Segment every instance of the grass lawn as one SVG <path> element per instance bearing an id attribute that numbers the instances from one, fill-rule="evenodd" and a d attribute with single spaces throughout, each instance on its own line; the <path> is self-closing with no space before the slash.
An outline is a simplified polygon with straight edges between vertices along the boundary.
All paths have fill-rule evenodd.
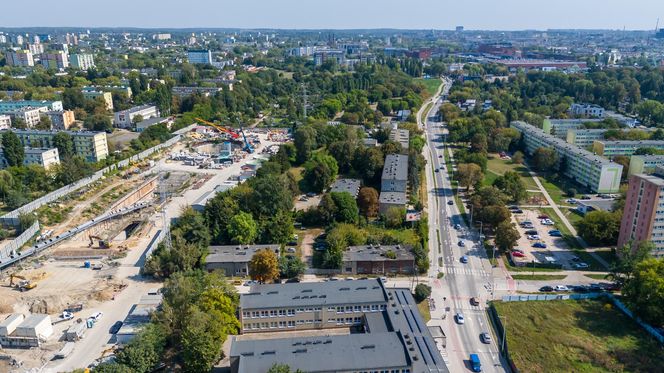
<path id="1" fill-rule="evenodd" d="M 430 321 L 431 317 L 428 300 L 425 300 L 417 304 L 418 310 L 424 321 L 426 323 Z"/>
<path id="2" fill-rule="evenodd" d="M 513 272 L 561 272 L 562 270 L 563 269 L 547 268 L 541 268 L 535 267 L 537 268 L 527 267 L 520 267 L 512 266 L 509 261 L 507 257 L 503 255 L 504 256 L 501 256 L 508 271 Z"/>
<path id="3" fill-rule="evenodd" d="M 542 281 L 557 280 L 561 280 L 567 277 L 567 275 L 557 275 L 537 274 L 533 275 L 531 274 L 515 274 L 517 275 L 512 275 L 513 280 L 525 280 Z"/>
<path id="4" fill-rule="evenodd" d="M 524 165 L 513 164 L 510 160 L 503 160 L 496 154 L 490 154 L 487 164 L 487 171 L 486 176 L 495 178 L 503 174 L 508 171 L 514 171 L 518 173 L 527 189 L 532 190 L 538 189 L 537 186 Z M 495 176 L 488 176 L 492 174 Z"/>
<path id="5" fill-rule="evenodd" d="M 607 263 L 611 264 L 617 260 L 615 253 L 612 250 L 608 249 L 606 250 L 598 250 L 594 252 L 595 254 L 599 256 L 607 262 Z"/>
<path id="6" fill-rule="evenodd" d="M 632 320 L 603 300 L 587 300 L 581 301 L 561 300 L 556 301 L 504 302 L 493 302 L 507 329 L 506 342 L 515 365 L 521 372 L 664 372 L 664 361 L 662 347 L 648 334 Z"/>
<path id="7" fill-rule="evenodd" d="M 414 80 L 416 80 L 416 82 L 422 83 L 425 87 L 429 97 L 433 96 L 436 92 L 438 88 L 441 84 L 442 83 L 440 79 L 438 79 L 432 78 L 428 79 L 419 78 Z"/>

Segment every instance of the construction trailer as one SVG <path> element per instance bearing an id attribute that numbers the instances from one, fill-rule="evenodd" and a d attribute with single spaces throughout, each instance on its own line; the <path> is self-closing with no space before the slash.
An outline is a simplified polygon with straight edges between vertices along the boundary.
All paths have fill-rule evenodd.
<path id="1" fill-rule="evenodd" d="M 48 339 L 53 333 L 52 323 L 49 315 L 43 314 L 31 314 L 19 325 L 15 329 L 14 335 L 18 337 L 27 337 L 38 338 L 44 340 Z"/>
<path id="2" fill-rule="evenodd" d="M 65 332 L 65 339 L 70 342 L 74 342 L 79 340 L 83 338 L 87 329 L 87 325 L 83 322 L 79 322 L 81 323 L 76 323 L 69 327 Z"/>
<path id="3" fill-rule="evenodd" d="M 11 314 L 0 323 L 0 336 L 6 337 L 12 334 L 18 326 L 22 323 L 25 318 L 23 314 Z"/>

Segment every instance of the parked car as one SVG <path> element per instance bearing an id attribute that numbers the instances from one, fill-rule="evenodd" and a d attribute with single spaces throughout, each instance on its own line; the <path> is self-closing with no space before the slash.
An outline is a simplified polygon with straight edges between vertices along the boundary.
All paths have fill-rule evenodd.
<path id="1" fill-rule="evenodd" d="M 584 293 L 589 291 L 589 289 L 587 286 L 581 285 L 575 285 L 577 286 L 572 286 L 571 289 L 574 292 L 580 293 Z"/>
<path id="2" fill-rule="evenodd" d="M 562 233 L 558 230 L 552 230 L 548 232 L 549 235 L 553 237 L 562 237 Z"/>
<path id="3" fill-rule="evenodd" d="M 480 303 L 478 298 L 476 297 L 472 297 L 470 300 L 470 304 L 474 306 L 478 306 Z"/>
<path id="4" fill-rule="evenodd" d="M 593 283 L 589 285 L 589 290 L 592 291 L 597 292 L 602 291 L 605 289 L 601 286 L 602 285 L 597 283 Z"/>
<path id="5" fill-rule="evenodd" d="M 512 251 L 517 252 L 524 254 L 524 251 L 522 249 L 514 248 L 513 247 Z"/>
<path id="6" fill-rule="evenodd" d="M 464 324 L 465 322 L 465 321 L 464 317 L 462 313 L 456 313 L 455 315 L 455 319 L 458 325 L 459 324 Z"/>
<path id="7" fill-rule="evenodd" d="M 539 289 L 540 292 L 550 292 L 554 291 L 554 288 L 550 286 L 544 286 Z"/>
<path id="8" fill-rule="evenodd" d="M 435 169 L 435 172 L 439 172 L 439 169 Z"/>
<path id="9" fill-rule="evenodd" d="M 517 251 L 514 251 L 511 253 L 513 257 L 525 257 L 525 254 L 521 252 Z"/>
<path id="10" fill-rule="evenodd" d="M 455 230 L 459 230 L 461 228 L 460 224 L 455 224 L 454 227 Z"/>
<path id="11" fill-rule="evenodd" d="M 589 200 L 592 198 L 588 195 L 582 195 L 581 198 L 583 200 Z"/>
<path id="12" fill-rule="evenodd" d="M 577 269 L 585 269 L 589 268 L 589 265 L 586 263 L 584 262 L 574 263 L 573 267 Z"/>
<path id="13" fill-rule="evenodd" d="M 510 210 L 515 210 L 520 208 L 516 205 L 512 205 L 507 208 Z"/>
<path id="14" fill-rule="evenodd" d="M 460 261 L 462 263 L 468 263 L 468 257 L 464 255 L 465 256 L 461 256 Z"/>
<path id="15" fill-rule="evenodd" d="M 250 286 L 258 284 L 258 281 L 252 280 L 247 280 L 249 281 L 245 281 L 244 286 Z"/>
<path id="16" fill-rule="evenodd" d="M 528 235 L 538 235 L 538 231 L 536 230 L 527 230 L 525 233 Z"/>
<path id="17" fill-rule="evenodd" d="M 536 235 L 528 235 L 527 238 L 529 240 L 540 240 L 541 238 L 540 236 L 535 234 Z"/>
<path id="18" fill-rule="evenodd" d="M 461 239 L 458 243 L 459 246 L 461 247 L 465 247 L 465 242 L 462 240 Z"/>
<path id="19" fill-rule="evenodd" d="M 96 322 L 102 318 L 103 314 L 103 312 L 97 312 L 93 314 L 87 319 L 90 319 Z"/>
<path id="20" fill-rule="evenodd" d="M 569 287 L 568 287 L 565 285 L 556 285 L 554 288 L 555 291 L 562 291 L 562 292 L 566 291 L 570 291 Z"/>
<path id="21" fill-rule="evenodd" d="M 540 222 L 542 225 L 554 225 L 555 223 L 550 219 L 544 219 L 540 220 Z"/>
<path id="22" fill-rule="evenodd" d="M 289 247 L 287 250 L 288 253 L 295 253 L 296 251 L 297 250 L 293 247 Z"/>
<path id="23" fill-rule="evenodd" d="M 512 213 L 517 214 L 523 214 L 523 210 L 519 209 L 515 209 L 517 210 L 513 210 Z"/>
<path id="24" fill-rule="evenodd" d="M 300 279 L 296 277 L 295 278 L 291 278 L 286 280 L 286 283 L 299 283 L 300 281 Z"/>
<path id="25" fill-rule="evenodd" d="M 116 321 L 111 327 L 109 330 L 110 335 L 111 334 L 117 334 L 123 325 L 123 321 Z"/>
<path id="26" fill-rule="evenodd" d="M 548 246 L 545 243 L 541 242 L 537 242 L 533 244 L 532 247 L 537 248 L 545 248 Z"/>
<path id="27" fill-rule="evenodd" d="M 451 200 L 448 200 L 447 203 L 448 205 L 452 205 L 455 203 Z"/>
<path id="28" fill-rule="evenodd" d="M 480 338 L 482 342 L 486 344 L 490 344 L 492 341 L 491 335 L 487 332 L 484 332 L 480 334 Z"/>
<path id="29" fill-rule="evenodd" d="M 571 199 L 567 199 L 566 202 L 572 204 L 576 204 L 577 202 L 577 200 L 573 198 L 569 198 Z"/>

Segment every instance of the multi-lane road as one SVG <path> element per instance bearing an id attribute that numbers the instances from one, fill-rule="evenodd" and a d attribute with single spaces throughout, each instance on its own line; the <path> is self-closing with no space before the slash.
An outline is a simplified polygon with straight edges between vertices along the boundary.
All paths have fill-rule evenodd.
<path id="1" fill-rule="evenodd" d="M 448 151 L 445 141 L 447 129 L 436 117 L 442 101 L 441 97 L 447 94 L 452 82 L 445 79 L 443 88 L 433 99 L 434 104 L 426 115 L 423 125 L 428 146 L 425 150 L 427 162 L 427 172 L 430 249 L 431 265 L 429 275 L 433 282 L 432 297 L 437 307 L 432 313 L 432 319 L 438 319 L 447 337 L 447 345 L 443 353 L 445 359 L 451 372 L 470 371 L 469 356 L 472 352 L 478 354 L 481 360 L 483 372 L 505 372 L 485 309 L 486 302 L 492 298 L 493 270 L 484 249 L 480 246 L 477 233 L 465 226 L 454 198 L 450 175 L 446 166 L 444 152 Z M 489 344 L 483 343 L 479 335 L 484 332 L 489 332 L 494 341 Z M 454 316 L 460 312 L 466 321 L 460 325 Z M 479 305 L 470 304 L 473 297 L 479 299 Z M 467 263 L 461 263 L 461 256 L 467 256 Z M 443 277 L 439 279 L 439 272 Z"/>

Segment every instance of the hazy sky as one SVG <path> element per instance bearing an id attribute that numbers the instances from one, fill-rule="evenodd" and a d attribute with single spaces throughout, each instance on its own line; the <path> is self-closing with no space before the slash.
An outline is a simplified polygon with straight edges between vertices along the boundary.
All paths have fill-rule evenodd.
<path id="1" fill-rule="evenodd" d="M 107 1 L 85 0 L 2 0 L 0 15 L 0 27 L 41 26 L 74 26 L 147 27 L 151 28 L 170 27 L 289 28 L 364 28 L 451 29 L 461 24 L 468 29 L 508 30 L 560 28 L 653 29 L 660 15 L 664 26 L 664 0 L 324 0 L 115 0 Z M 26 13 L 26 6 L 41 10 Z"/>

